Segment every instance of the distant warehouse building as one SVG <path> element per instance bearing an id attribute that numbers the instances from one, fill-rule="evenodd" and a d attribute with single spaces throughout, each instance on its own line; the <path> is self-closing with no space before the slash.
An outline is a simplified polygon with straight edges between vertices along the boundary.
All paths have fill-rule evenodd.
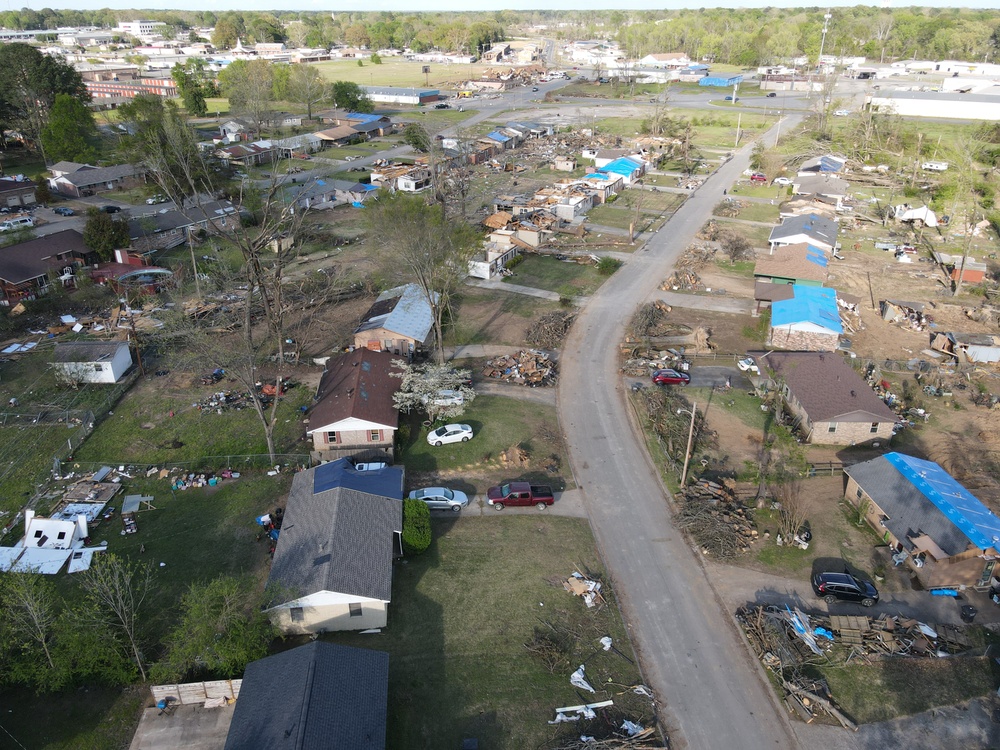
<path id="1" fill-rule="evenodd" d="M 416 105 L 436 102 L 440 99 L 439 90 L 411 88 L 363 86 L 363 88 L 370 99 L 375 103 L 404 104 Z"/>
<path id="2" fill-rule="evenodd" d="M 1000 120 L 1000 86 L 993 86 L 977 93 L 963 93 L 956 91 L 941 92 L 889 91 L 879 92 L 869 98 L 869 107 L 875 111 L 890 111 L 905 117 L 945 117 L 957 119 L 992 121 Z"/>
<path id="3" fill-rule="evenodd" d="M 132 99 L 140 95 L 152 95 L 169 98 L 178 97 L 178 91 L 176 83 L 172 78 L 140 78 L 125 80 L 84 81 L 85 86 L 88 92 L 96 103 L 106 103 L 106 100 L 115 100 L 119 102 Z"/>

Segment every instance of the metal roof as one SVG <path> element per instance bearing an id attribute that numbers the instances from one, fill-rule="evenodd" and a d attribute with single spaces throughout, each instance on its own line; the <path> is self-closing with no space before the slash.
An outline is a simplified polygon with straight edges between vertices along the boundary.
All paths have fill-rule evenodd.
<path id="1" fill-rule="evenodd" d="M 498 142 L 503 143 L 510 141 L 512 139 L 508 136 L 503 134 L 498 131 L 494 131 L 486 135 L 487 137 Z"/>
<path id="2" fill-rule="evenodd" d="M 399 298 L 396 303 L 389 312 L 376 315 L 367 315 L 354 333 L 379 327 L 419 342 L 426 342 L 433 325 L 433 312 L 422 290 L 417 284 L 411 283 L 383 292 L 376 300 L 376 304 Z"/>
<path id="3" fill-rule="evenodd" d="M 250 663 L 245 670 L 224 750 L 256 750 L 261 747 L 276 750 L 325 750 L 334 746 L 340 750 L 382 750 L 385 746 L 389 655 L 384 652 L 316 641 Z"/>
<path id="4" fill-rule="evenodd" d="M 810 323 L 839 334 L 843 333 L 836 297 L 836 291 L 828 288 L 797 285 L 793 285 L 793 298 L 786 300 L 775 301 L 772 305 L 771 325 L 774 327 L 806 323 Z"/>

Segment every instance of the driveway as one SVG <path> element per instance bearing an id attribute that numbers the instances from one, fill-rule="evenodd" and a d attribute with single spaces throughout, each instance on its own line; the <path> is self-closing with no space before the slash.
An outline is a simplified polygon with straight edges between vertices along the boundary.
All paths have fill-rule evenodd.
<path id="1" fill-rule="evenodd" d="M 693 748 L 739 748 L 743 750 L 788 748 L 797 746 L 785 714 L 744 645 L 726 605 L 715 595 L 709 576 L 683 536 L 672 524 L 669 500 L 630 418 L 624 383 L 618 373 L 618 346 L 635 305 L 652 295 L 709 216 L 724 192 L 748 165 L 752 144 L 747 145 L 703 184 L 667 223 L 668 231 L 660 232 L 596 292 L 581 312 L 564 346 L 559 391 L 560 418 L 575 476 L 640 656 L 647 683 L 655 689 L 674 746 Z"/>

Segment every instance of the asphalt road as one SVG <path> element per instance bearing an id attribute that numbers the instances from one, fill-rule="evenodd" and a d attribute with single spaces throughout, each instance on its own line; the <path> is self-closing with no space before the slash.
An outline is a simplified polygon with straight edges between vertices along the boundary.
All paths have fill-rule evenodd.
<path id="1" fill-rule="evenodd" d="M 674 747 L 759 749 L 789 748 L 797 745 L 784 713 L 778 710 L 771 691 L 738 634 L 731 615 L 714 592 L 704 568 L 672 521 L 667 497 L 629 415 L 625 384 L 618 371 L 617 352 L 624 328 L 636 305 L 654 292 L 728 188 L 747 167 L 753 143 L 748 143 L 692 196 L 649 243 L 605 283 L 582 310 L 564 346 L 558 394 L 560 420 L 578 486 L 582 489 L 589 516 L 641 658 L 647 682 L 656 691 Z M 796 123 L 787 120 L 781 127 L 789 129 Z"/>

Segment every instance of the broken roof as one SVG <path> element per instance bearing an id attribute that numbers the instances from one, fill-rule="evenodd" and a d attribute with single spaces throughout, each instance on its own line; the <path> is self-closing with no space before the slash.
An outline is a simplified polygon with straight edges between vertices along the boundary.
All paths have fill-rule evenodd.
<path id="1" fill-rule="evenodd" d="M 334 746 L 340 750 L 379 750 L 385 746 L 389 654 L 382 652 L 316 641 L 250 663 L 246 668 L 233 714 L 224 750 L 254 750 L 265 747 L 274 750 L 323 750 Z"/>
<path id="2" fill-rule="evenodd" d="M 797 177 L 793 180 L 795 192 L 805 194 L 819 194 L 831 196 L 846 196 L 850 186 L 848 182 L 830 174 L 817 174 Z"/>
<path id="3" fill-rule="evenodd" d="M 216 220 L 237 212 L 237 208 L 229 200 L 223 200 L 206 203 L 201 206 L 193 206 L 180 210 L 171 210 L 164 212 L 158 212 L 128 219 L 130 238 L 134 240 L 140 238 Z"/>
<path id="4" fill-rule="evenodd" d="M 433 311 L 420 287 L 416 284 L 412 283 L 388 290 L 379 295 L 375 303 L 363 317 L 361 323 L 354 333 L 381 328 L 421 343 L 428 339 L 433 325 Z M 394 302 L 391 306 L 379 304 Z"/>
<path id="5" fill-rule="evenodd" d="M 785 218 L 781 225 L 777 226 L 771 231 L 769 239 L 771 243 L 779 242 L 784 239 L 791 238 L 801 235 L 805 235 L 813 241 L 833 247 L 836 243 L 838 230 L 838 225 L 833 221 L 813 213 Z"/>
<path id="6" fill-rule="evenodd" d="M 776 247 L 772 253 L 758 257 L 754 270 L 754 276 L 762 276 L 822 282 L 827 281 L 829 259 L 824 251 L 807 243 L 797 243 L 791 245 Z"/>
<path id="7" fill-rule="evenodd" d="M 839 354 L 819 352 L 794 352 L 772 351 L 767 353 L 751 352 L 762 373 L 767 372 L 784 381 L 792 395 L 800 403 L 812 422 L 895 422 L 897 418 L 894 412 L 881 401 L 864 380 Z"/>
<path id="8" fill-rule="evenodd" d="M 395 355 L 386 352 L 376 352 L 361 348 L 330 359 L 320 381 L 316 397 L 316 402 L 311 411 L 309 434 L 349 421 L 358 429 L 395 429 L 398 424 L 398 411 L 393 403 L 393 396 L 402 383 L 401 379 L 390 374 L 398 370 L 392 364 Z"/>
<path id="9" fill-rule="evenodd" d="M 771 327 L 776 327 L 809 324 L 837 334 L 843 333 L 836 297 L 836 292 L 832 289 L 793 284 L 793 295 L 791 299 L 776 301 L 772 304 Z"/>

